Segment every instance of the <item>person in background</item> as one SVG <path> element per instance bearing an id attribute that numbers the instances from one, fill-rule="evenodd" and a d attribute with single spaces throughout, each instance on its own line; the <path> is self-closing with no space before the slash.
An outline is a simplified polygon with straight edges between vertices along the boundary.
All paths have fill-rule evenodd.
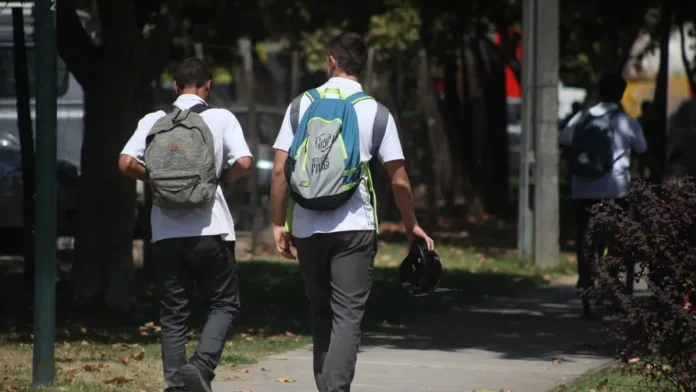
<path id="1" fill-rule="evenodd" d="M 628 204 L 626 197 L 629 191 L 630 179 L 631 151 L 641 155 L 646 152 L 648 147 L 640 123 L 620 108 L 620 103 L 628 84 L 620 74 L 608 73 L 601 77 L 598 85 L 600 102 L 589 109 L 576 114 L 562 131 L 558 141 L 564 149 L 564 155 L 568 160 L 571 177 L 571 196 L 575 204 L 577 232 L 576 241 L 576 250 L 579 276 L 577 286 L 583 293 L 594 285 L 592 274 L 591 261 L 586 257 L 585 250 L 591 246 L 587 230 L 590 219 L 590 207 L 605 200 L 613 200 L 628 212 Z M 581 155 L 598 156 L 602 151 L 587 151 L 593 148 L 602 148 L 598 143 L 588 146 L 577 145 L 589 131 L 596 133 L 601 132 L 612 137 L 599 139 L 607 141 L 607 150 L 610 155 L 608 163 L 598 175 L 588 176 L 574 168 L 573 158 Z M 586 317 L 591 319 L 595 317 L 592 311 L 587 295 L 583 294 L 583 311 Z"/>

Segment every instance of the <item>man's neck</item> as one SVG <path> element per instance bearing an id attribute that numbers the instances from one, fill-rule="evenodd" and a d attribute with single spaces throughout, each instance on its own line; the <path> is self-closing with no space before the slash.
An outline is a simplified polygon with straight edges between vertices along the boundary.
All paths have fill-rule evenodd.
<path id="1" fill-rule="evenodd" d="M 358 82 L 358 78 L 355 76 L 346 74 L 345 72 L 336 72 L 332 74 L 332 78 L 342 78 L 357 82 Z"/>
<path id="2" fill-rule="evenodd" d="M 201 99 L 205 101 L 207 99 L 200 94 L 199 90 L 194 88 L 195 89 L 185 89 L 180 92 L 180 95 L 193 95 L 197 96 Z"/>

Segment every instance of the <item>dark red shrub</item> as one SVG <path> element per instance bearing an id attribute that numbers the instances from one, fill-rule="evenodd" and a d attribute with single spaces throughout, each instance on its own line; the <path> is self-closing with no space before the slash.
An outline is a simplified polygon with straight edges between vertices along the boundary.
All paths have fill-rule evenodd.
<path id="1" fill-rule="evenodd" d="M 590 293 L 601 310 L 613 316 L 606 326 L 618 343 L 620 354 L 626 359 L 638 356 L 652 365 L 658 377 L 666 377 L 683 391 L 696 391 L 696 284 L 696 187 L 691 179 L 670 181 L 658 186 L 640 182 L 632 188 L 628 199 L 632 207 L 630 216 L 610 200 L 594 207 L 593 233 L 606 239 L 610 249 L 609 254 L 593 261 L 597 284 Z M 626 273 L 626 264 L 635 263 L 636 278 L 648 282 L 648 296 L 627 294 L 625 281 L 618 276 Z"/>

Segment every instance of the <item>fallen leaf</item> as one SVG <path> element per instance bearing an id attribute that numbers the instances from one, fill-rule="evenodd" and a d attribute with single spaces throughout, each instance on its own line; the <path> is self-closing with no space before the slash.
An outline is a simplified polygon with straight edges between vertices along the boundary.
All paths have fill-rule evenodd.
<path id="1" fill-rule="evenodd" d="M 262 367 L 260 370 L 263 371 L 267 371 L 267 369 Z"/>
<path id="2" fill-rule="evenodd" d="M 130 358 L 125 356 L 121 358 L 120 361 L 123 365 L 127 365 L 130 361 Z"/>
<path id="3" fill-rule="evenodd" d="M 635 364 L 639 362 L 640 362 L 640 358 L 636 357 L 637 358 L 633 358 L 629 359 L 628 363 L 631 364 Z"/>
<path id="4" fill-rule="evenodd" d="M 83 340 L 80 344 L 84 346 L 90 345 L 87 341 Z"/>
<path id="5" fill-rule="evenodd" d="M 82 366 L 83 370 L 84 370 L 88 372 L 97 372 L 101 370 L 101 366 L 89 364 Z"/>
<path id="6" fill-rule="evenodd" d="M 562 364 L 564 362 L 564 358 L 560 357 L 555 359 L 554 363 L 558 364 Z"/>
<path id="7" fill-rule="evenodd" d="M 127 379 L 123 377 L 115 377 L 105 381 L 106 384 L 113 385 L 123 385 L 131 381 L 132 380 Z"/>
<path id="8" fill-rule="evenodd" d="M 243 373 L 247 373 L 250 371 L 247 369 L 243 369 L 239 371 Z"/>
<path id="9" fill-rule="evenodd" d="M 146 352 L 142 351 L 132 356 L 132 357 L 134 360 L 139 361 L 143 359 L 145 355 L 145 353 Z"/>
<path id="10" fill-rule="evenodd" d="M 281 377 L 277 379 L 277 382 L 284 383 L 294 383 L 295 381 L 294 379 L 285 377 Z"/>
<path id="11" fill-rule="evenodd" d="M 292 338 L 296 336 L 294 333 L 290 332 L 286 332 L 285 335 L 288 337 Z"/>

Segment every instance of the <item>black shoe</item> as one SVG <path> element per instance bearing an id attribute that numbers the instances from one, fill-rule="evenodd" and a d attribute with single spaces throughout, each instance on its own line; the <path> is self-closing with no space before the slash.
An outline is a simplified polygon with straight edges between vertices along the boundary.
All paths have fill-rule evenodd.
<path id="1" fill-rule="evenodd" d="M 213 392 L 212 389 L 210 380 L 206 378 L 203 374 L 200 369 L 193 364 L 189 363 L 189 364 L 184 365 L 180 368 L 179 373 L 182 380 L 187 387 L 191 392 Z"/>

